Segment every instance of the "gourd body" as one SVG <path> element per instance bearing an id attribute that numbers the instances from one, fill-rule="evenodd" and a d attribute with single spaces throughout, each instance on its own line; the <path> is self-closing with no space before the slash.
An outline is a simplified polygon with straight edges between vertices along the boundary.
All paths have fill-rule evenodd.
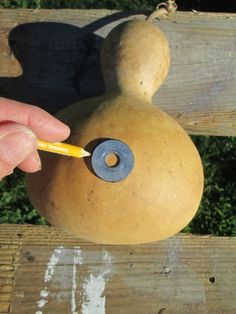
<path id="1" fill-rule="evenodd" d="M 132 21 L 123 24 L 114 29 L 105 41 L 102 52 L 101 65 L 107 92 L 102 96 L 73 104 L 58 114 L 59 118 L 71 127 L 72 135 L 67 142 L 83 147 L 91 147 L 102 139 L 117 139 L 127 143 L 134 155 L 134 167 L 128 177 L 121 181 L 113 183 L 102 180 L 94 174 L 89 161 L 45 153 L 42 153 L 42 171 L 28 177 L 28 192 L 33 205 L 50 223 L 73 234 L 94 242 L 113 244 L 132 244 L 156 241 L 177 233 L 193 218 L 199 205 L 203 188 L 203 174 L 201 161 L 197 151 L 188 135 L 174 120 L 151 103 L 151 97 L 167 75 L 169 64 L 169 53 L 167 40 L 158 28 L 146 22 Z"/>

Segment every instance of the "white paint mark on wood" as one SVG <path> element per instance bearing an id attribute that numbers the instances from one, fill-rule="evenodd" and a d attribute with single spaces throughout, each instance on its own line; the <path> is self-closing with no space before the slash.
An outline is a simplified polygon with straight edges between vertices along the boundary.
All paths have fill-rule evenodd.
<path id="1" fill-rule="evenodd" d="M 103 259 L 105 263 L 106 266 L 110 268 L 111 261 L 112 259 L 110 254 L 104 249 L 103 252 Z"/>
<path id="2" fill-rule="evenodd" d="M 105 296 L 103 294 L 108 277 L 106 275 L 112 271 L 110 267 L 111 263 L 111 257 L 108 252 L 104 250 L 103 255 L 104 266 L 102 270 L 100 269 L 98 274 L 96 274 L 96 267 L 92 267 L 92 273 L 90 273 L 89 278 L 84 281 L 82 285 L 83 297 L 82 314 L 89 314 L 93 313 L 100 314 L 105 314 Z"/>
<path id="3" fill-rule="evenodd" d="M 47 263 L 47 267 L 44 277 L 45 284 L 46 283 L 50 282 L 55 271 L 55 267 L 59 260 L 59 256 L 63 247 L 58 247 L 60 248 L 55 249 L 51 257 L 49 262 Z"/>
<path id="4" fill-rule="evenodd" d="M 105 299 L 104 292 L 106 284 L 108 280 L 108 275 L 111 271 L 111 256 L 104 248 L 102 252 L 102 257 L 103 263 L 101 264 L 92 263 L 92 265 L 88 267 L 88 272 L 85 278 L 78 282 L 78 278 L 80 278 L 78 271 L 78 267 L 84 263 L 84 260 L 91 258 L 90 254 L 83 256 L 80 247 L 77 246 L 72 249 L 66 249 L 62 247 L 58 247 L 54 249 L 47 265 L 44 275 L 45 286 L 40 292 L 40 300 L 36 301 L 37 307 L 35 314 L 43 314 L 44 310 L 43 309 L 48 302 L 48 298 L 50 293 L 49 289 L 49 285 L 54 278 L 57 265 L 60 259 L 65 262 L 65 258 L 69 266 L 72 261 L 71 286 L 71 294 L 70 305 L 71 307 L 70 314 L 89 314 L 93 313 L 100 314 L 105 314 Z M 78 287 L 79 283 L 82 289 L 80 291 L 82 304 L 80 309 L 78 309 L 77 301 Z M 57 281 L 61 278 L 60 277 L 57 277 Z"/>
<path id="5" fill-rule="evenodd" d="M 54 249 L 54 250 L 52 254 L 48 263 L 47 262 L 47 267 L 44 276 L 44 282 L 47 284 L 52 280 L 53 275 L 55 271 L 55 268 L 59 260 L 59 257 L 63 248 L 62 246 L 59 247 Z M 47 298 L 49 294 L 48 287 L 47 285 L 42 291 L 41 289 L 40 293 L 40 297 L 42 297 L 43 298 L 36 302 L 37 306 L 37 308 L 40 308 L 41 310 L 42 311 L 36 311 L 35 314 L 43 314 L 43 312 L 42 310 L 46 303 L 48 302 Z"/>
<path id="6" fill-rule="evenodd" d="M 46 298 L 48 296 L 49 292 L 50 291 L 45 290 L 41 290 L 40 295 L 41 297 Z"/>
<path id="7" fill-rule="evenodd" d="M 43 308 L 44 306 L 48 301 L 44 299 L 40 299 L 42 300 L 37 301 L 37 304 L 39 308 Z"/>
<path id="8" fill-rule="evenodd" d="M 77 280 L 76 276 L 77 272 L 77 265 L 81 265 L 83 263 L 83 259 L 81 255 L 81 251 L 80 247 L 75 247 L 74 250 L 73 260 L 72 279 L 72 283 L 71 302 L 71 313 L 74 314 L 78 314 L 77 309 L 76 299 L 77 289 Z"/>
<path id="9" fill-rule="evenodd" d="M 82 305 L 82 314 L 92 314 L 90 313 L 104 314 L 105 312 L 105 296 L 101 296 L 105 288 L 105 284 L 106 280 L 103 276 L 103 274 L 96 276 L 92 274 L 91 273 L 89 277 L 82 285 L 83 287 L 84 301 Z"/>

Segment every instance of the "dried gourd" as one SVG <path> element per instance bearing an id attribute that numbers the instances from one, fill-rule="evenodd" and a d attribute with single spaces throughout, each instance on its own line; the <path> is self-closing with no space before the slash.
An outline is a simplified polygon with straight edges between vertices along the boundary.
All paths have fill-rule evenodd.
<path id="1" fill-rule="evenodd" d="M 167 76 L 170 60 L 168 41 L 159 28 L 147 21 L 135 20 L 122 23 L 113 29 L 104 42 L 101 51 L 101 67 L 106 89 L 105 94 L 99 97 L 88 99 L 71 105 L 60 112 L 57 117 L 70 126 L 72 133 L 68 142 L 91 150 L 96 149 L 96 145 L 107 140 L 118 140 L 128 146 L 133 155 L 133 168 L 126 177 L 116 182 L 102 179 L 94 172 L 90 159 L 79 159 L 45 153 L 41 153 L 42 161 L 42 171 L 28 176 L 28 192 L 32 203 L 42 216 L 53 225 L 75 235 L 94 242 L 110 244 L 132 244 L 150 242 L 160 240 L 175 234 L 187 225 L 196 213 L 202 196 L 203 186 L 203 170 L 199 155 L 189 136 L 175 120 L 152 104 L 152 97 Z M 119 164 L 119 153 L 114 150 L 104 157 L 108 167 L 113 171 Z"/>

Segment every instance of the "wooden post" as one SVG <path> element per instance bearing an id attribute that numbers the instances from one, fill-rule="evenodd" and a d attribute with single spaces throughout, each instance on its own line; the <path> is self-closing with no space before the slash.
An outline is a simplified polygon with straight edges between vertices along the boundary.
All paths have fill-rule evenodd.
<path id="1" fill-rule="evenodd" d="M 128 314 L 132 313 L 141 314 L 147 313 L 152 314 L 176 314 L 191 313 L 220 314 L 224 313 L 231 314 L 235 313 L 236 307 L 236 238 L 183 235 L 179 235 L 153 244 L 129 246 L 114 246 L 98 245 L 74 238 L 49 227 L 9 225 L 2 225 L 0 229 L 0 313 L 28 314 L 37 313 L 63 314 L 67 313 L 94 314 Z"/>

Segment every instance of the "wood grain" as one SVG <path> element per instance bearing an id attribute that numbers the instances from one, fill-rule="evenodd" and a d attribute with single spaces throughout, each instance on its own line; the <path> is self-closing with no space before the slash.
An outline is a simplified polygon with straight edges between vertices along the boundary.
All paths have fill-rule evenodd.
<path id="1" fill-rule="evenodd" d="M 103 85 L 98 64 L 99 49 L 103 39 L 114 26 L 125 20 L 133 18 L 144 18 L 147 12 L 122 12 L 106 10 L 39 10 L 0 10 L 0 31 L 1 37 L 0 70 L 5 77 L 0 78 L 0 95 L 39 105 L 51 112 L 55 112 L 61 108 L 77 100 L 103 93 Z M 167 80 L 154 97 L 154 103 L 171 115 L 191 134 L 216 135 L 222 135 L 231 136 L 236 134 L 236 14 L 190 13 L 177 12 L 165 20 L 154 22 L 164 31 L 170 42 L 172 61 L 172 66 Z M 12 55 L 5 44 L 8 32 L 13 29 L 17 30 L 10 35 L 10 40 L 13 51 L 23 64 L 23 75 L 17 78 L 6 78 L 19 72 L 17 62 L 13 62 Z M 18 28 L 23 24 L 25 28 Z"/>
<path id="2" fill-rule="evenodd" d="M 185 235 L 181 234 L 163 241 L 147 245 L 125 246 L 112 246 L 98 245 L 74 238 L 50 227 L 23 225 L 0 225 L 0 313 L 29 314 L 35 313 L 39 314 L 54 313 L 108 314 L 113 313 L 132 314 L 182 313 L 232 314 L 236 312 L 236 238 Z"/>

